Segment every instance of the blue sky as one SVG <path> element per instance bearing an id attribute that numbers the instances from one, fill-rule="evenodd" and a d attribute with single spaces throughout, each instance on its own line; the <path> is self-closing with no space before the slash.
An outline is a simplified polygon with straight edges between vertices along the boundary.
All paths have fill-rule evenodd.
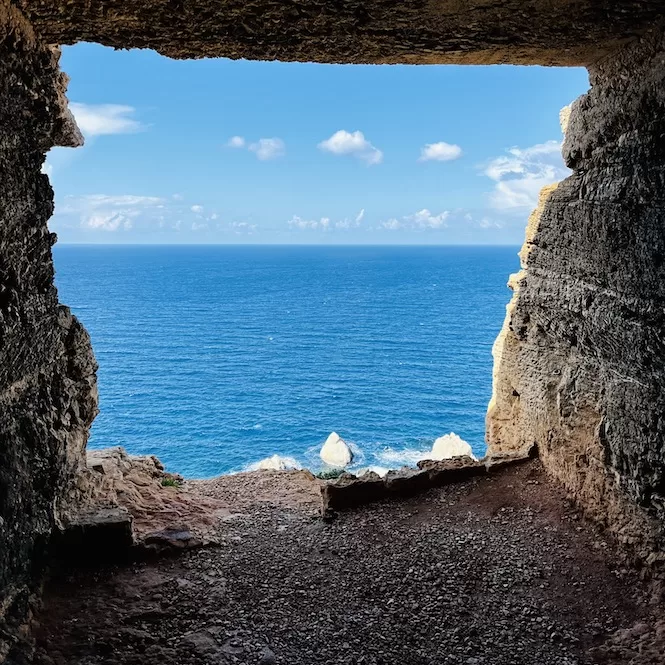
<path id="1" fill-rule="evenodd" d="M 589 88 L 585 70 L 531 67 L 383 66 L 345 66 L 217 60 L 173 61 L 148 51 L 119 51 L 83 44 L 64 48 L 61 65 L 71 78 L 68 97 L 87 144 L 79 149 L 53 149 L 44 164 L 56 192 L 56 212 L 50 224 L 63 243 L 220 243 L 521 244 L 527 217 L 540 187 L 567 175 L 560 157 L 559 110 Z"/>

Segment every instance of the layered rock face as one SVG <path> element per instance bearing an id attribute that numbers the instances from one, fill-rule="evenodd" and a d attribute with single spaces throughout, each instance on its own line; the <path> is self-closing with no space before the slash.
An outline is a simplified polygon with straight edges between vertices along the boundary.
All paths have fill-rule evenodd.
<path id="1" fill-rule="evenodd" d="M 76 145 L 80 137 L 66 109 L 64 95 L 65 77 L 57 71 L 58 52 L 38 45 L 28 24 L 2 0 L 0 4 L 0 541 L 0 662 L 19 650 L 32 597 L 39 582 L 45 550 L 59 503 L 66 499 L 73 486 L 72 478 L 81 463 L 89 429 L 97 408 L 95 376 L 96 366 L 87 334 L 68 309 L 59 305 L 53 278 L 51 249 L 56 237 L 48 231 L 47 222 L 53 210 L 53 194 L 46 175 L 40 172 L 46 151 L 53 145 Z"/>
<path id="2" fill-rule="evenodd" d="M 635 553 L 657 564 L 665 548 L 665 193 L 665 36 L 660 28 L 590 68 L 591 91 L 573 104 L 563 149 L 565 160 L 574 173 L 567 180 L 543 192 L 539 209 L 532 215 L 521 255 L 523 270 L 510 281 L 515 291 L 501 335 L 495 346 L 494 394 L 487 417 L 487 434 L 490 452 L 517 450 L 536 443 L 548 472 L 560 479 L 581 505 L 635 549 Z"/>

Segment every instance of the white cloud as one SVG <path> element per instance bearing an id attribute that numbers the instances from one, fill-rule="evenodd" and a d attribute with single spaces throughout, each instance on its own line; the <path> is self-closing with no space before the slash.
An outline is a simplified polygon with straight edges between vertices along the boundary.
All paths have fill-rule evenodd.
<path id="1" fill-rule="evenodd" d="M 310 220 L 304 219 L 296 215 L 294 215 L 287 223 L 289 227 L 303 230 L 308 229 L 315 230 L 313 229 L 324 228 L 329 222 L 329 218 L 322 218 L 319 220 Z"/>
<path id="2" fill-rule="evenodd" d="M 523 149 L 516 147 L 509 149 L 506 154 L 491 160 L 483 169 L 483 173 L 496 183 L 494 189 L 490 195 L 490 204 L 493 208 L 502 210 L 534 208 L 537 204 L 539 191 L 545 186 L 559 181 L 568 176 L 570 172 L 565 166 L 561 154 L 561 143 L 552 140 Z"/>
<path id="3" fill-rule="evenodd" d="M 396 230 L 401 229 L 402 225 L 396 218 L 391 218 L 380 225 L 385 229 L 390 230 Z"/>
<path id="4" fill-rule="evenodd" d="M 240 136 L 232 136 L 228 141 L 226 145 L 231 148 L 244 148 L 246 143 L 244 137 Z"/>
<path id="5" fill-rule="evenodd" d="M 436 216 L 427 209 L 423 209 L 413 214 L 405 216 L 403 219 L 413 228 L 420 229 L 439 229 L 447 226 L 446 221 L 450 215 L 450 211 L 443 211 Z"/>
<path id="6" fill-rule="evenodd" d="M 57 215 L 69 215 L 78 220 L 78 224 L 81 228 L 89 230 L 99 230 L 112 232 L 132 229 L 136 220 L 142 216 L 158 219 L 164 209 L 164 200 L 158 197 L 129 195 L 87 195 L 85 196 L 69 196 L 64 199 L 64 204 L 56 209 Z"/>
<path id="7" fill-rule="evenodd" d="M 72 102 L 68 105 L 76 120 L 78 127 L 86 138 L 90 138 L 103 135 L 128 134 L 139 132 L 145 129 L 144 125 L 131 116 L 135 113 L 135 108 L 131 106 L 114 104 L 105 104 L 95 105 Z"/>
<path id="8" fill-rule="evenodd" d="M 444 211 L 435 215 L 427 209 L 423 209 L 415 213 L 403 216 L 401 219 L 392 218 L 380 224 L 380 227 L 387 230 L 397 230 L 401 229 L 408 230 L 439 230 L 447 227 L 447 222 L 451 214 L 450 211 Z"/>
<path id="9" fill-rule="evenodd" d="M 483 229 L 490 229 L 494 228 L 499 229 L 503 228 L 504 224 L 502 222 L 494 220 L 488 217 L 483 217 L 478 224 L 479 227 Z"/>
<path id="10" fill-rule="evenodd" d="M 212 228 L 213 220 L 218 220 L 218 213 L 214 211 L 201 215 L 205 208 L 200 205 L 189 206 L 170 196 L 165 198 L 152 196 L 91 194 L 93 195 L 68 196 L 57 203 L 54 218 L 55 226 L 67 229 L 79 228 L 88 231 L 98 231 L 119 232 L 132 230 L 143 232 L 189 230 L 196 231 Z M 219 223 L 214 225 L 219 228 Z"/>
<path id="11" fill-rule="evenodd" d="M 283 140 L 279 138 L 261 138 L 256 142 L 249 145 L 248 149 L 256 154 L 257 158 L 262 161 L 272 160 L 282 156 L 285 154 L 285 144 Z"/>
<path id="12" fill-rule="evenodd" d="M 112 213 L 95 213 L 81 219 L 81 225 L 86 228 L 109 231 L 116 231 L 120 229 L 128 230 L 132 228 L 133 224 L 131 218 L 121 213 L 110 212 Z"/>
<path id="13" fill-rule="evenodd" d="M 290 219 L 287 223 L 290 228 L 302 230 L 320 230 L 327 231 L 333 229 L 347 229 L 359 227 L 364 217 L 364 208 L 353 219 L 345 218 L 333 222 L 329 217 L 322 217 L 319 219 L 305 219 L 295 215 Z"/>
<path id="14" fill-rule="evenodd" d="M 339 130 L 330 137 L 318 144 L 319 149 L 337 155 L 351 155 L 364 162 L 369 166 L 381 163 L 383 159 L 383 153 L 369 142 L 361 131 L 350 132 L 343 130 Z"/>
<path id="15" fill-rule="evenodd" d="M 244 221 L 240 222 L 235 221 L 230 224 L 231 230 L 232 228 L 237 235 L 248 234 L 253 234 L 258 225 L 249 223 Z"/>
<path id="16" fill-rule="evenodd" d="M 462 150 L 460 146 L 455 144 L 450 144 L 442 141 L 437 143 L 427 144 L 421 149 L 420 161 L 450 161 L 458 159 L 462 154 Z"/>

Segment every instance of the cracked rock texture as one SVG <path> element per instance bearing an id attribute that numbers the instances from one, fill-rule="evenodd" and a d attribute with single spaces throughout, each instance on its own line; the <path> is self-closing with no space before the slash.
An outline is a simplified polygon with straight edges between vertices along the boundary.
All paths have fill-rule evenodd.
<path id="1" fill-rule="evenodd" d="M 523 270 L 510 279 L 514 292 L 502 333 L 495 346 L 494 392 L 486 423 L 490 452 L 514 450 L 536 443 L 546 469 L 561 481 L 588 512 L 615 532 L 639 557 L 662 567 L 665 554 L 665 241 L 665 37 L 659 28 L 590 68 L 591 90 L 572 105 L 562 153 L 574 175 L 542 193 L 539 209 L 531 216 L 521 257 Z"/>
<path id="2" fill-rule="evenodd" d="M 0 0 L 0 543 L 0 662 L 21 650 L 32 603 L 40 581 L 46 544 L 55 523 L 58 504 L 68 498 L 72 477 L 83 461 L 88 432 L 97 408 L 95 377 L 96 366 L 87 333 L 67 309 L 59 304 L 53 280 L 51 249 L 56 237 L 48 231 L 47 222 L 53 210 L 53 194 L 46 175 L 40 173 L 45 152 L 52 146 L 77 144 L 79 135 L 63 102 L 66 79 L 58 70 L 58 51 L 37 45 L 31 28 L 16 11 Z"/>
<path id="3" fill-rule="evenodd" d="M 362 63 L 467 63 L 471 64 L 510 63 L 557 65 L 586 65 L 615 49 L 621 42 L 641 34 L 664 13 L 661 0 L 409 0 L 135 0 L 18 0 L 47 43 L 67 44 L 82 41 L 97 42 L 117 48 L 150 48 L 174 58 L 226 57 L 270 60 Z"/>

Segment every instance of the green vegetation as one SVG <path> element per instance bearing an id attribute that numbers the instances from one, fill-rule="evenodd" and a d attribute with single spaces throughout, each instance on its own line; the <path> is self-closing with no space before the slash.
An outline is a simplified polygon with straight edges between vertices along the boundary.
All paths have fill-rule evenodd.
<path id="1" fill-rule="evenodd" d="M 164 476 L 161 481 L 161 485 L 164 487 L 178 487 L 182 484 L 179 480 L 172 476 Z"/>
<path id="2" fill-rule="evenodd" d="M 328 470 L 324 470 L 317 473 L 316 476 L 317 478 L 325 480 L 330 480 L 335 479 L 339 477 L 344 473 L 344 469 L 330 469 Z"/>

